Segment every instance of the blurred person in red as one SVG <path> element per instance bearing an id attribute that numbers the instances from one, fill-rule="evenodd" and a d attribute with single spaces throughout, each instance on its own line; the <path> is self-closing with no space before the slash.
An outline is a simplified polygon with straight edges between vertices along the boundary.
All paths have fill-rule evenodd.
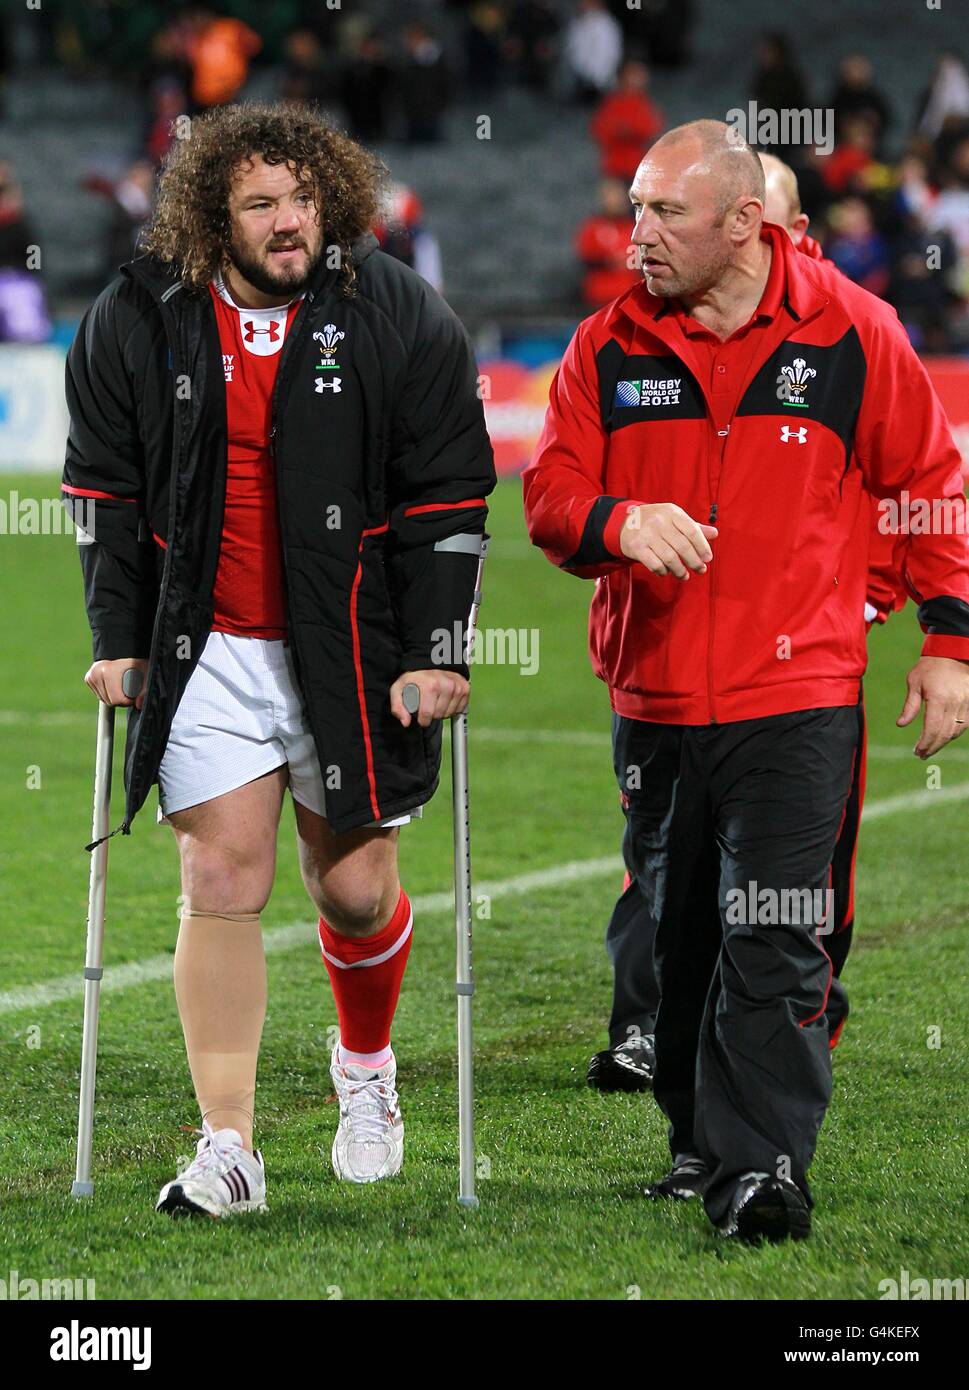
<path id="1" fill-rule="evenodd" d="M 663 130 L 664 120 L 662 112 L 648 97 L 649 71 L 645 63 L 637 59 L 627 59 L 620 69 L 616 88 L 605 97 L 593 116 L 590 125 L 592 136 L 600 147 L 603 173 L 610 178 L 621 180 L 627 184 L 631 181 L 645 152 Z"/>
<path id="2" fill-rule="evenodd" d="M 189 41 L 189 56 L 192 68 L 192 99 L 197 107 L 208 108 L 232 102 L 248 79 L 250 60 L 262 49 L 262 38 L 242 21 L 230 16 L 217 16 L 207 9 L 199 8 L 191 14 L 192 35 Z"/>
<path id="3" fill-rule="evenodd" d="M 875 163 L 875 151 L 877 135 L 875 123 L 868 115 L 861 114 L 844 118 L 838 142 L 830 155 L 820 161 L 819 166 L 828 188 L 837 196 L 857 187 L 859 178 L 867 174 Z"/>
<path id="4" fill-rule="evenodd" d="M 637 283 L 641 277 L 631 245 L 629 202 L 626 186 L 615 179 L 605 179 L 600 186 L 600 211 L 587 219 L 580 225 L 576 239 L 576 250 L 584 271 L 581 294 L 583 304 L 589 308 L 597 308 L 607 303 Z"/>

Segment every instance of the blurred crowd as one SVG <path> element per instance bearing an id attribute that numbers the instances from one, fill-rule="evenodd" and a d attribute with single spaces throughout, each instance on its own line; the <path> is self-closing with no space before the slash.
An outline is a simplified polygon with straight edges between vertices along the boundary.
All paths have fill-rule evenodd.
<path id="1" fill-rule="evenodd" d="M 777 32 L 762 35 L 747 92 L 738 95 L 742 111 L 753 101 L 760 111 L 819 109 L 831 115 L 833 145 L 761 145 L 791 165 L 797 177 L 801 207 L 825 253 L 847 276 L 893 304 L 917 350 L 930 353 L 969 352 L 969 72 L 960 54 L 945 51 L 938 56 L 931 80 L 911 112 L 897 110 L 878 82 L 869 58 L 860 52 L 845 56 L 830 77 L 828 91 L 812 92 L 787 35 Z M 575 248 L 583 270 L 582 299 L 587 309 L 602 305 L 640 278 L 629 244 L 628 184 L 643 153 L 665 127 L 662 114 L 650 99 L 648 70 L 644 61 L 624 55 L 609 93 L 601 99 L 591 119 L 590 136 L 599 144 L 602 175 L 599 209 L 578 228 Z M 889 159 L 885 149 L 889 134 L 899 155 Z"/>
<path id="2" fill-rule="evenodd" d="M 599 206 L 575 229 L 575 305 L 594 309 L 623 291 L 639 277 L 630 248 L 628 185 L 643 154 L 669 124 L 651 91 L 651 72 L 684 68 L 682 81 L 689 85 L 695 8 L 692 0 L 521 0 L 369 0 L 366 5 L 331 5 L 325 0 L 166 0 L 46 0 L 37 15 L 43 52 L 82 82 L 106 75 L 125 81 L 144 103 L 141 129 L 134 132 L 128 165 L 110 176 L 101 168 L 86 173 L 82 186 L 109 204 L 103 261 L 105 278 L 131 253 L 150 211 L 157 173 L 175 136 L 173 122 L 251 93 L 322 106 L 366 144 L 436 145 L 448 140 L 450 108 L 469 97 L 479 111 L 508 88 L 528 89 L 553 111 L 567 104 L 581 115 L 600 160 Z M 913 110 L 900 110 L 863 53 L 850 54 L 823 77 L 803 72 L 790 36 L 763 33 L 736 105 L 775 111 L 821 107 L 833 117 L 833 148 L 763 146 L 793 166 L 812 235 L 845 274 L 895 305 L 916 347 L 927 352 L 969 351 L 969 73 L 959 53 L 939 53 L 931 79 Z M 389 189 L 377 233 L 385 247 L 442 289 L 441 255 L 417 190 L 395 182 Z M 8 272 L 22 266 L 22 201 L 15 171 L 7 162 L 0 173 L 0 339 L 18 322 L 25 334 L 42 332 L 43 304 L 30 308 L 26 291 L 14 293 Z M 0 105 L 11 45 L 0 20 Z M 705 110 L 698 92 L 695 116 L 716 114 Z M 8 314 L 4 297 L 20 301 Z"/>

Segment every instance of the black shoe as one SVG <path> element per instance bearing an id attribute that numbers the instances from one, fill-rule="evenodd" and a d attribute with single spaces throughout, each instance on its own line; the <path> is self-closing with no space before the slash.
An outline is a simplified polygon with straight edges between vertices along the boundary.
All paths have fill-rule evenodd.
<path id="1" fill-rule="evenodd" d="M 651 1034 L 630 1039 L 612 1048 L 595 1054 L 590 1062 L 586 1079 L 590 1086 L 602 1092 L 643 1092 L 652 1088 L 655 1066 L 654 1040 Z"/>
<path id="2" fill-rule="evenodd" d="M 758 1243 L 763 1240 L 776 1243 L 789 1238 L 795 1240 L 806 1239 L 810 1233 L 811 1219 L 809 1206 L 803 1193 L 792 1181 L 773 1177 L 765 1173 L 748 1173 L 741 1178 L 728 1214 L 719 1228 L 723 1236 L 751 1243 Z"/>
<path id="3" fill-rule="evenodd" d="M 675 1155 L 672 1169 L 664 1178 L 648 1186 L 645 1190 L 645 1195 L 652 1200 L 668 1199 L 688 1200 L 703 1194 L 709 1178 L 709 1171 L 698 1155 L 686 1154 Z"/>

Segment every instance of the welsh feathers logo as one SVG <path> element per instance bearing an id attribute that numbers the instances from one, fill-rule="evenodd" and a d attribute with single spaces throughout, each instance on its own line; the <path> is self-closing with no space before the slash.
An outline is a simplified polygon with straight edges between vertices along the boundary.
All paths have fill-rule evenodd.
<path id="1" fill-rule="evenodd" d="M 334 324 L 330 323 L 325 325 L 322 331 L 314 332 L 313 338 L 319 345 L 322 360 L 316 364 L 316 371 L 338 369 L 339 363 L 335 360 L 335 355 L 339 342 L 346 337 L 345 332 L 337 329 Z"/>
<path id="2" fill-rule="evenodd" d="M 799 408 L 808 408 L 808 403 L 804 398 L 807 387 L 811 379 L 817 376 L 816 370 L 808 367 L 804 358 L 794 358 L 793 365 L 782 366 L 778 380 L 778 397 L 784 405 Z"/>

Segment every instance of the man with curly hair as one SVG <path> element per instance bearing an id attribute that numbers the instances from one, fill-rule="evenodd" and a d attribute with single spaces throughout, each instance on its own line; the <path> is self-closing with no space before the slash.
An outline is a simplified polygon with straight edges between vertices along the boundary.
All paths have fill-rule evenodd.
<path id="1" fill-rule="evenodd" d="M 84 680 L 103 702 L 129 706 L 124 834 L 157 779 L 160 814 L 173 828 L 181 859 L 183 907 L 175 959 L 175 990 L 203 1129 L 196 1157 L 159 1195 L 158 1210 L 224 1215 L 265 1205 L 265 1167 L 252 1142 L 256 1069 L 266 1005 L 266 974 L 260 919 L 274 880 L 277 831 L 286 786 L 294 799 L 301 876 L 314 906 L 340 1024 L 330 1068 L 341 1106 L 332 1164 L 340 1179 L 369 1183 L 399 1172 L 404 1142 L 390 1035 L 414 921 L 396 866 L 398 827 L 419 814 L 439 782 L 442 720 L 466 708 L 469 690 L 465 642 L 494 471 L 469 338 L 441 298 L 413 272 L 380 252 L 372 233 L 383 166 L 307 108 L 238 104 L 204 115 L 169 155 L 143 248 L 87 310 L 69 355 L 66 385 L 71 418 L 63 485 L 67 505 L 83 507 L 92 542 L 80 548 L 94 661 Z M 146 678 L 136 700 L 124 695 L 121 678 L 133 666 Z M 401 702 L 407 682 L 421 691 L 416 717 Z"/>

